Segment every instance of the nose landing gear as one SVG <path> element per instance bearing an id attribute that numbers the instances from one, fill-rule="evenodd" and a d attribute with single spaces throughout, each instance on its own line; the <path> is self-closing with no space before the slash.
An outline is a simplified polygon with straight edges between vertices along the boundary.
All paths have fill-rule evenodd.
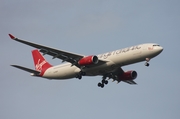
<path id="1" fill-rule="evenodd" d="M 146 59 L 145 66 L 149 67 L 147 66 L 151 65 L 148 63 L 150 60 L 150 58 L 146 58 L 145 61 Z"/>
<path id="2" fill-rule="evenodd" d="M 145 66 L 147 66 L 148 68 L 149 64 L 148 61 L 147 63 L 146 61 Z"/>

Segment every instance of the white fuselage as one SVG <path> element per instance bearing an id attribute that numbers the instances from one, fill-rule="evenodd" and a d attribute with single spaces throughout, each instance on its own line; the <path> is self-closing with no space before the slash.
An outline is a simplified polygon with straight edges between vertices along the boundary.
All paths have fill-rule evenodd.
<path id="1" fill-rule="evenodd" d="M 84 67 L 81 69 L 70 63 L 66 63 L 52 67 L 46 70 L 43 76 L 41 77 L 52 79 L 67 79 L 76 77 L 79 72 L 82 71 L 86 72 L 86 76 L 92 76 L 101 75 L 105 73 L 111 72 L 115 69 L 119 67 L 143 61 L 146 61 L 146 59 L 150 59 L 156 56 L 162 52 L 163 48 L 160 46 L 156 44 L 152 43 L 147 43 L 149 44 L 143 44 L 130 47 L 122 49 L 109 52 L 102 54 L 97 55 L 100 60 L 103 60 L 107 62 L 104 64 L 91 67 L 88 68 Z"/>

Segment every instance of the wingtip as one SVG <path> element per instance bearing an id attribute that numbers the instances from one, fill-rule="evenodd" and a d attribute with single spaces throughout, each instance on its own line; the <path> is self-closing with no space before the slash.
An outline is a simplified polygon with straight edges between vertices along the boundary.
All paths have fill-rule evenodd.
<path id="1" fill-rule="evenodd" d="M 9 34 L 9 37 L 12 39 L 16 39 L 14 38 L 16 37 L 11 34 Z"/>
<path id="2" fill-rule="evenodd" d="M 9 66 L 15 67 L 17 65 L 11 65 Z"/>

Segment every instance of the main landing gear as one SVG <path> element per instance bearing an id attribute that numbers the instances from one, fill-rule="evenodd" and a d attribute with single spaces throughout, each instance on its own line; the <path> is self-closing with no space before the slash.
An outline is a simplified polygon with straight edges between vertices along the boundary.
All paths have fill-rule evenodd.
<path id="1" fill-rule="evenodd" d="M 102 81 L 98 83 L 98 87 L 104 88 L 104 84 L 107 85 L 108 84 L 108 80 L 106 80 L 106 77 L 103 77 Z"/>
<path id="2" fill-rule="evenodd" d="M 81 77 L 86 75 L 86 72 L 80 71 L 78 75 L 77 74 L 76 78 L 81 79 L 83 78 Z"/>

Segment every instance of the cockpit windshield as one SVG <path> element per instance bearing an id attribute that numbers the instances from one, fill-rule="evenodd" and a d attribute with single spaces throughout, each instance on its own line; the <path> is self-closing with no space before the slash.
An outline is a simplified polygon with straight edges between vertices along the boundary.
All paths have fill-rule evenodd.
<path id="1" fill-rule="evenodd" d="M 155 44 L 157 45 L 152 45 L 155 46 L 161 46 L 159 45 Z"/>

